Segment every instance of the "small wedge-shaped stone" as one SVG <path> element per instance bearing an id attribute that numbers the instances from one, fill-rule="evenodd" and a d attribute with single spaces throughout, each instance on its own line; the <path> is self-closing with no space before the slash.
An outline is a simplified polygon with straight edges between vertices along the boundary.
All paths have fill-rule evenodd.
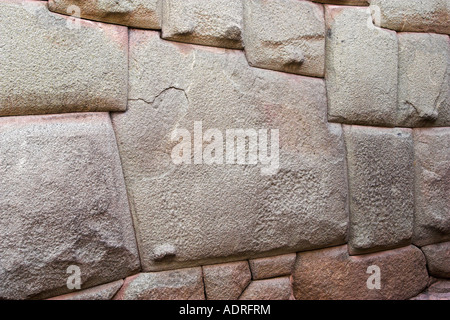
<path id="1" fill-rule="evenodd" d="M 422 246 L 439 242 L 450 241 L 450 128 L 443 128 L 414 129 L 415 167 L 415 180 L 416 206 L 415 213 L 413 242 L 415 245 Z"/>
<path id="2" fill-rule="evenodd" d="M 48 299 L 49 300 L 111 300 L 117 292 L 122 286 L 124 282 L 123 280 L 119 280 L 114 282 L 98 286 L 84 290 L 55 297 Z"/>
<path id="3" fill-rule="evenodd" d="M 413 246 L 371 254 L 359 256 L 349 256 L 347 246 L 341 246 L 332 248 L 306 252 L 298 254 L 293 277 L 294 297 L 299 300 L 404 300 L 415 296 L 424 290 L 428 282 L 428 278 L 425 259 L 422 252 L 417 248 Z"/>
<path id="4" fill-rule="evenodd" d="M 357 254 L 383 250 L 410 244 L 413 230 L 414 208 L 414 175 L 413 164 L 414 156 L 412 129 L 366 127 L 362 126 L 350 126 L 344 125 L 344 129 L 347 151 L 350 203 L 350 214 L 349 247 L 351 254 Z"/>
<path id="5" fill-rule="evenodd" d="M 249 262 L 252 274 L 252 278 L 255 280 L 271 278 L 288 275 L 291 275 L 297 254 L 293 253 L 292 254 L 280 255 L 281 256 L 268 257 L 250 260 Z"/>
<path id="6" fill-rule="evenodd" d="M 353 7 L 326 6 L 327 35 L 326 48 L 326 79 L 329 109 L 328 113 L 329 121 L 355 124 L 389 126 L 395 126 L 397 105 L 398 42 L 395 32 L 373 27 L 369 8 Z"/>
<path id="7" fill-rule="evenodd" d="M 43 298 L 67 293 L 74 289 L 82 289 L 123 278 L 139 270 L 139 261 L 130 212 L 116 142 L 108 113 L 80 113 L 76 114 L 0 118 L 0 231 L 2 235 L 0 239 L 0 299 Z M 77 278 L 80 288 L 69 288 L 67 284 L 77 285 Z"/>
<path id="8" fill-rule="evenodd" d="M 425 32 L 450 34 L 450 0 L 370 0 L 374 21 L 380 26 L 398 31 L 411 32 Z"/>
<path id="9" fill-rule="evenodd" d="M 398 33 L 399 45 L 399 104 L 397 125 L 410 127 L 431 126 L 450 126 L 450 39 L 447 35 L 443 35 L 427 33 Z"/>
<path id="10" fill-rule="evenodd" d="M 205 300 L 202 276 L 202 270 L 200 266 L 196 268 L 190 268 L 151 273 L 141 273 L 126 279 L 122 287 L 114 298 L 116 300 Z"/>
<path id="11" fill-rule="evenodd" d="M 82 18 L 134 27 L 150 29 L 161 29 L 161 22 L 162 0 L 109 0 L 49 0 L 49 8 L 51 11 L 67 15 L 77 16 Z"/>
<path id="12" fill-rule="evenodd" d="M 322 5 L 303 0 L 275 0 L 271 1 L 253 0 L 244 1 L 244 42 L 246 55 L 250 65 L 257 67 L 305 75 L 323 77 L 324 73 L 325 53 L 325 35 L 324 14 Z"/>
<path id="13" fill-rule="evenodd" d="M 264 256 L 298 251 L 345 243 L 348 217 L 344 146 L 341 125 L 326 123 L 326 97 L 324 80 L 249 67 L 242 51 L 191 45 L 162 40 L 157 32 L 144 30 L 132 30 L 130 34 L 130 99 L 127 113 L 113 113 L 113 124 L 116 132 L 127 185 L 132 202 L 144 271 L 151 271 L 220 263 Z M 234 142 L 227 137 L 227 129 L 247 129 L 255 134 L 260 131 L 268 133 L 267 140 L 271 139 L 272 130 L 278 130 L 279 149 L 274 137 L 274 155 L 272 164 L 263 164 L 260 160 L 268 141 L 261 139 L 259 159 L 256 163 L 246 160 L 239 163 L 226 158 L 226 150 L 233 151 L 234 147 L 226 148 L 220 140 Z M 191 146 L 183 163 L 175 162 L 173 157 L 182 142 L 173 135 L 184 131 L 183 145 Z M 213 149 L 218 153 L 211 152 L 212 140 L 218 141 Z M 212 132 L 216 136 L 209 141 L 206 135 Z M 217 154 L 213 162 L 209 162 L 211 153 Z M 192 144 L 195 131 L 196 143 Z M 198 142 L 204 138 L 201 147 Z"/>
<path id="14" fill-rule="evenodd" d="M 277 278 L 262 280 L 252 281 L 239 298 L 239 300 L 294 300 L 290 277 L 281 277 Z"/>
<path id="15" fill-rule="evenodd" d="M 93 111 L 122 111 L 126 109 L 127 87 L 127 28 L 113 25 L 71 18 L 49 12 L 45 1 L 19 1 L 7 0 L 0 3 L 0 116 L 58 113 Z"/>
<path id="16" fill-rule="evenodd" d="M 164 0 L 163 5 L 162 37 L 166 39 L 190 43 L 236 49 L 242 49 L 243 7 L 242 0 Z"/>
<path id="17" fill-rule="evenodd" d="M 229 263 L 205 266 L 203 268 L 206 298 L 209 300 L 237 300 L 243 291 L 249 284 L 251 280 L 251 274 L 247 260 Z"/>

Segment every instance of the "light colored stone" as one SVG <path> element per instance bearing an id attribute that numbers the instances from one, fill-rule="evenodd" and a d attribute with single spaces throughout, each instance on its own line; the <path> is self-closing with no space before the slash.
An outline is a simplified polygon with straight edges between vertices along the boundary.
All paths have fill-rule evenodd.
<path id="1" fill-rule="evenodd" d="M 425 292 L 411 299 L 412 300 L 450 300 L 450 281 L 443 280 L 439 280 L 431 285 Z"/>
<path id="2" fill-rule="evenodd" d="M 342 5 L 349 5 L 364 6 L 369 5 L 369 1 L 371 0 L 313 0 L 311 1 L 325 4 Z"/>
<path id="3" fill-rule="evenodd" d="M 244 42 L 246 55 L 250 65 L 257 67 L 305 75 L 323 77 L 324 73 L 325 53 L 325 30 L 323 6 L 309 1 L 300 0 L 275 0 L 271 1 L 253 0 L 244 1 Z"/>
<path id="4" fill-rule="evenodd" d="M 249 67 L 242 51 L 189 45 L 161 40 L 157 32 L 132 30 L 130 36 L 130 73 L 129 108 L 126 113 L 113 113 L 113 125 L 115 129 L 134 216 L 143 268 L 148 271 L 212 264 L 286 253 L 345 243 L 348 217 L 345 157 L 341 125 L 326 123 L 326 100 L 323 80 Z M 179 141 L 170 141 L 175 128 L 188 130 L 193 135 L 194 121 L 202 121 L 203 132 L 215 128 L 225 135 L 227 128 L 279 129 L 279 166 L 273 164 L 273 172 L 263 165 L 213 164 L 190 164 L 174 165 L 170 154 Z M 170 248 L 165 255 L 160 248 Z"/>
<path id="5" fill-rule="evenodd" d="M 413 246 L 371 254 L 359 256 L 349 256 L 347 246 L 342 246 L 331 248 L 306 252 L 298 254 L 294 272 L 294 280 L 293 285 L 295 298 L 299 300 L 397 300 L 408 299 L 415 296 L 424 290 L 428 282 L 425 258 L 420 250 Z M 373 285 L 375 282 L 370 277 L 375 275 L 373 269 L 368 268 L 372 266 L 378 266 L 380 273 L 380 289 L 369 289 L 367 284 Z"/>
<path id="6" fill-rule="evenodd" d="M 296 253 L 291 253 L 293 254 L 289 254 L 278 256 L 270 257 L 255 259 L 250 260 L 249 262 L 252 274 L 252 278 L 255 280 L 271 278 L 288 275 L 290 275 L 292 272 L 296 257 Z"/>
<path id="7" fill-rule="evenodd" d="M 415 245 L 422 246 L 439 242 L 450 241 L 450 134 L 450 128 L 431 128 L 429 129 L 414 129 L 415 169 L 415 186 L 416 206 L 415 213 L 413 242 Z"/>
<path id="8" fill-rule="evenodd" d="M 394 126 L 396 121 L 398 75 L 397 77 L 398 57 L 398 42 L 395 32 L 374 27 L 371 20 L 369 8 L 351 7 L 325 6 L 327 28 L 326 55 L 326 79 L 328 99 L 328 121 L 352 124 Z"/>
<path id="9" fill-rule="evenodd" d="M 49 0 L 48 4 L 51 11 L 66 15 L 77 16 L 82 18 L 139 28 L 156 29 L 161 29 L 162 9 L 162 0 L 128 0 L 124 1 L 110 0 Z M 79 13 L 73 10 L 79 10 Z"/>
<path id="10" fill-rule="evenodd" d="M 430 276 L 441 278 L 450 278 L 450 242 L 444 242 L 442 243 L 434 244 L 425 246 L 421 248 L 424 254 L 427 261 L 428 268 Z"/>
<path id="11" fill-rule="evenodd" d="M 183 42 L 236 49 L 242 49 L 243 7 L 242 0 L 165 0 L 163 4 L 162 38 Z"/>
<path id="12" fill-rule="evenodd" d="M 199 266 L 198 268 L 191 268 L 150 273 L 142 273 L 125 279 L 125 283 L 114 298 L 114 300 L 205 300 L 202 276 L 202 270 Z"/>
<path id="13" fill-rule="evenodd" d="M 49 300 L 111 300 L 116 293 L 120 289 L 124 282 L 123 280 L 119 280 L 114 282 L 102 285 L 84 290 L 71 293 L 55 297 L 48 299 Z"/>
<path id="14" fill-rule="evenodd" d="M 242 294 L 238 300 L 294 300 L 290 278 L 291 277 L 281 277 L 277 278 L 262 280 L 252 281 Z"/>
<path id="15" fill-rule="evenodd" d="M 140 266 L 117 146 L 108 113 L 74 114 L 0 118 L 0 211 L 2 215 L 0 222 L 0 253 L 0 299 L 44 298 L 71 292 L 66 285 L 68 279 L 74 272 L 67 273 L 68 266 L 74 265 L 80 267 L 81 289 L 123 278 L 137 271 Z"/>
<path id="16" fill-rule="evenodd" d="M 80 20 L 72 21 L 66 17 L 49 12 L 44 1 L 17 1 L 7 0 L 0 3 L 0 116 L 95 111 L 122 111 L 126 109 L 127 89 L 127 48 L 128 40 L 127 31 L 125 27 Z"/>
<path id="17" fill-rule="evenodd" d="M 450 126 L 450 38 L 446 35 L 442 35 L 427 33 L 398 33 L 399 45 L 399 105 L 397 126 L 417 127 L 424 126 Z"/>
<path id="18" fill-rule="evenodd" d="M 450 0 L 391 0 L 370 0 L 371 6 L 378 7 L 374 12 L 374 18 L 379 26 L 399 31 L 422 32 L 441 33 L 450 34 Z"/>
<path id="19" fill-rule="evenodd" d="M 247 261 L 242 261 L 230 263 L 206 266 L 203 266 L 204 281 L 206 297 L 209 300 L 237 300 L 243 291 L 249 284 L 251 280 L 251 275 L 248 263 Z"/>
<path id="20" fill-rule="evenodd" d="M 413 168 L 414 154 L 412 133 L 411 129 L 366 127 L 362 126 L 350 126 L 345 125 L 344 129 L 347 152 L 350 205 L 349 249 L 351 254 L 358 254 L 389 249 L 410 244 L 413 230 L 414 208 L 414 172 Z"/>

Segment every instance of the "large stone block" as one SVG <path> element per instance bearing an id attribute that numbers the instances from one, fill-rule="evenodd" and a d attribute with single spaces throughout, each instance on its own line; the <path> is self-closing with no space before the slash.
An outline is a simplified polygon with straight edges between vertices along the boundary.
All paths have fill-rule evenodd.
<path id="1" fill-rule="evenodd" d="M 199 266 L 198 268 L 191 268 L 151 273 L 141 273 L 126 279 L 122 287 L 114 298 L 116 300 L 205 300 L 202 276 L 202 270 Z"/>
<path id="2" fill-rule="evenodd" d="M 248 261 L 240 261 L 236 262 L 213 265 L 203 267 L 204 281 L 206 298 L 209 300 L 237 300 L 244 290 L 249 285 L 252 276 L 250 271 Z"/>
<path id="3" fill-rule="evenodd" d="M 126 27 L 105 24 L 77 19 L 73 21 L 66 17 L 49 12 L 45 1 L 19 1 L 7 0 L 0 3 L 0 116 L 95 111 L 122 111 L 126 109 L 127 91 L 128 36 Z"/>
<path id="4" fill-rule="evenodd" d="M 110 0 L 48 0 L 50 10 L 61 14 L 77 16 L 82 18 L 111 23 L 124 25 L 132 27 L 152 29 L 161 29 L 162 9 L 162 0 L 128 0 L 124 1 Z"/>
<path id="5" fill-rule="evenodd" d="M 450 0 L 407 0 L 370 0 L 370 3 L 373 8 L 374 20 L 379 22 L 377 24 L 384 28 L 407 32 L 426 32 L 450 34 Z"/>
<path id="6" fill-rule="evenodd" d="M 450 128 L 431 128 L 429 129 L 414 129 L 415 167 L 415 182 L 416 206 L 415 213 L 413 242 L 415 245 L 422 246 L 439 242 L 450 241 L 450 132 Z"/>
<path id="7" fill-rule="evenodd" d="M 374 27 L 371 18 L 369 8 L 326 6 L 327 39 L 326 44 L 326 80 L 329 106 L 328 115 L 329 121 L 351 124 L 394 126 L 396 122 L 398 73 L 398 42 L 395 32 Z"/>
<path id="8" fill-rule="evenodd" d="M 277 0 L 271 1 L 249 0 L 244 2 L 244 40 L 245 50 L 248 61 L 252 66 L 317 77 L 324 77 L 325 51 L 325 31 L 323 6 L 309 1 L 300 0 Z"/>
<path id="9" fill-rule="evenodd" d="M 441 243 L 425 246 L 421 248 L 426 258 L 429 272 L 431 276 L 441 278 L 450 278 L 450 242 L 445 242 Z"/>
<path id="10" fill-rule="evenodd" d="M 337 247 L 307 252 L 298 254 L 294 272 L 294 280 L 293 285 L 295 298 L 299 300 L 397 300 L 408 299 L 415 296 L 427 287 L 428 277 L 425 259 L 422 253 L 418 248 L 411 246 L 393 250 L 359 256 L 349 256 L 346 246 Z M 379 274 L 379 282 L 377 279 Z"/>
<path id="11" fill-rule="evenodd" d="M 414 158 L 413 141 L 411 129 L 366 127 L 345 125 L 344 129 L 347 153 L 349 184 L 350 206 L 349 248 L 351 254 L 378 251 L 405 245 L 410 243 L 413 231 L 414 209 L 414 175 L 413 164 Z"/>
<path id="12" fill-rule="evenodd" d="M 81 289 L 123 278 L 138 270 L 140 266 L 130 212 L 114 133 L 107 113 L 55 115 L 0 118 L 0 232 L 2 236 L 0 240 L 0 299 L 44 298 L 70 292 L 66 285 L 71 275 L 74 284 L 77 273 L 76 266 L 80 269 Z"/>
<path id="13" fill-rule="evenodd" d="M 446 35 L 442 35 L 427 33 L 398 33 L 399 45 L 399 105 L 397 126 L 417 127 L 424 126 L 450 126 L 450 38 Z"/>
<path id="14" fill-rule="evenodd" d="M 158 270 L 219 263 L 304 250 L 345 243 L 348 217 L 345 157 L 341 125 L 326 123 L 326 94 L 323 80 L 249 67 L 242 51 L 189 45 L 161 40 L 157 32 L 132 29 L 130 36 L 130 73 L 129 108 L 126 113 L 113 113 L 113 123 L 116 133 L 137 231 L 144 270 Z M 226 139 L 227 130 L 240 128 L 269 133 L 273 148 L 272 164 L 239 160 L 240 164 L 227 158 L 221 139 Z M 178 164 L 172 160 L 181 140 L 176 135 L 182 132 L 187 135 L 182 140 L 189 147 L 195 130 L 196 142 L 191 151 L 186 150 L 185 163 Z M 261 134 L 259 150 L 263 155 L 266 142 Z M 203 147 L 198 145 L 202 130 L 205 134 Z M 209 157 L 216 152 L 217 156 L 213 163 Z M 248 149 L 240 154 L 255 154 Z M 214 138 L 206 136 L 215 131 Z M 196 152 L 192 163 L 192 150 Z M 213 149 L 211 142 L 218 141 Z"/>
<path id="15" fill-rule="evenodd" d="M 162 38 L 167 39 L 190 43 L 236 49 L 242 49 L 243 7 L 242 0 L 164 0 L 163 5 Z"/>

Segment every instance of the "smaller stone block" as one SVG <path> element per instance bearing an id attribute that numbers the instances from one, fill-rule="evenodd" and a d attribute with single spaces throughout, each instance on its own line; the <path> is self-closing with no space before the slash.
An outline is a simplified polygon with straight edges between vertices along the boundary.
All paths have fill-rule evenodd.
<path id="1" fill-rule="evenodd" d="M 278 277 L 280 276 L 291 275 L 297 254 L 293 253 L 289 254 L 272 257 L 268 257 L 256 259 L 249 260 L 250 267 L 253 279 L 256 280 L 272 278 Z"/>
<path id="2" fill-rule="evenodd" d="M 421 248 L 424 254 L 427 261 L 428 268 L 430 276 L 441 278 L 450 278 L 450 242 L 443 242 L 445 243 L 432 244 Z"/>
<path id="3" fill-rule="evenodd" d="M 248 287 L 244 291 L 239 299 L 240 300 L 294 300 L 290 278 L 291 277 L 281 277 L 277 278 L 262 280 L 252 281 Z"/>
<path id="4" fill-rule="evenodd" d="M 114 282 L 102 285 L 84 290 L 63 295 L 54 297 L 47 300 L 111 300 L 123 284 L 124 280 L 119 280 Z"/>

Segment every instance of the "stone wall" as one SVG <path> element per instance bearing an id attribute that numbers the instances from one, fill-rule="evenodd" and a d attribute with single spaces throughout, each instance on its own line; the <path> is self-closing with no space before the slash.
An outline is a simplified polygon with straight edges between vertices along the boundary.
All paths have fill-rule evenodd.
<path id="1" fill-rule="evenodd" d="M 0 299 L 284 299 L 450 299 L 450 245 L 450 0 L 123 0 L 0 0 Z"/>

